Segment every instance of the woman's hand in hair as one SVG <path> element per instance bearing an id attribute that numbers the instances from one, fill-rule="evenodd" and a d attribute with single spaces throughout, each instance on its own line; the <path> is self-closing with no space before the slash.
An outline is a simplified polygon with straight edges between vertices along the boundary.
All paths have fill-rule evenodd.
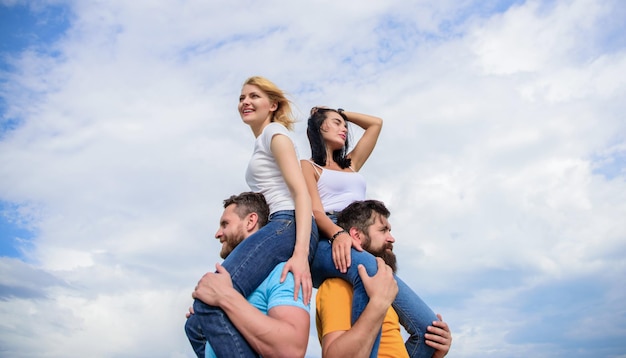
<path id="1" fill-rule="evenodd" d="M 320 109 L 329 109 L 329 107 L 325 106 L 316 106 L 311 108 L 310 115 L 312 115 L 318 111 Z"/>

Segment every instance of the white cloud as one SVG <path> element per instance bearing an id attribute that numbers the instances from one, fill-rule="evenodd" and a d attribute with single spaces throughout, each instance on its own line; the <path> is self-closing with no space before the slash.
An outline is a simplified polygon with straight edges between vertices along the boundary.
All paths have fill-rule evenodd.
<path id="1" fill-rule="evenodd" d="M 70 28 L 54 43 L 9 55 L 13 69 L 4 75 L 5 118 L 21 120 L 20 126 L 0 136 L 0 200 L 13 203 L 36 236 L 23 247 L 23 259 L 1 259 L 0 345 L 12 356 L 140 356 L 146 354 L 180 357 L 193 355 L 182 330 L 194 282 L 219 259 L 217 242 L 213 237 L 223 198 L 248 189 L 242 178 L 254 138 L 236 114 L 236 102 L 243 79 L 256 74 L 267 76 L 292 95 L 301 121 L 293 134 L 302 155 L 309 155 L 304 122 L 310 106 L 324 104 L 378 115 L 386 120 L 379 144 L 363 171 L 368 181 L 368 194 L 389 204 L 402 277 L 451 325 L 455 337 L 451 356 L 611 356 L 624 351 L 623 343 L 610 343 L 626 330 L 623 317 L 625 291 L 620 283 L 625 272 L 624 247 L 626 205 L 623 161 L 624 145 L 625 43 L 618 15 L 626 11 L 619 1 L 564 0 L 547 3 L 535 1 L 519 2 L 500 13 L 493 5 L 439 1 L 369 3 L 313 2 L 307 4 L 151 2 L 79 2 L 71 5 Z M 321 355 L 312 330 L 309 351 L 311 358 Z M 541 335 L 553 327 L 552 341 Z M 596 316 L 611 322 L 597 326 Z M 583 328 L 594 325 L 592 336 Z"/>

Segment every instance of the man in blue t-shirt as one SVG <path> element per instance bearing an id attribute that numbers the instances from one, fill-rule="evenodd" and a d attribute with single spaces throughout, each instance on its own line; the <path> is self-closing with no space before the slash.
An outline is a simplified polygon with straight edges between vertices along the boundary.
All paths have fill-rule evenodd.
<path id="1" fill-rule="evenodd" d="M 275 267 L 273 271 L 249 297 L 245 298 L 233 288 L 230 274 L 220 264 L 216 264 L 216 273 L 206 273 L 198 283 L 192 295 L 207 304 L 220 307 L 254 350 L 262 356 L 304 356 L 308 342 L 309 328 L 309 306 L 304 304 L 301 291 L 298 296 L 298 300 L 294 301 L 294 283 L 292 273 L 288 274 L 284 282 L 280 282 L 284 262 Z M 250 192 L 245 192 L 238 195 L 234 195 L 224 201 L 224 211 L 220 219 L 220 224 L 215 236 L 222 244 L 220 256 L 225 259 L 235 248 L 240 243 L 267 223 L 270 210 L 262 194 Z M 207 341 L 205 353 L 205 357 L 216 357 Z"/>

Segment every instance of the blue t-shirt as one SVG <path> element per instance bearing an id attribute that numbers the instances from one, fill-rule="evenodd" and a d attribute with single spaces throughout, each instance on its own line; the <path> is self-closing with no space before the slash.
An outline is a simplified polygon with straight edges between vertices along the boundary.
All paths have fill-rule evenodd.
<path id="1" fill-rule="evenodd" d="M 293 298 L 295 281 L 294 283 L 293 273 L 289 272 L 284 282 L 280 284 L 280 278 L 285 264 L 284 262 L 277 265 L 269 275 L 260 285 L 247 299 L 251 304 L 263 313 L 267 315 L 268 311 L 272 308 L 278 306 L 293 306 L 302 308 L 309 312 L 310 306 L 304 304 L 301 288 L 296 302 Z M 218 358 L 207 340 L 205 352 L 205 358 Z"/>

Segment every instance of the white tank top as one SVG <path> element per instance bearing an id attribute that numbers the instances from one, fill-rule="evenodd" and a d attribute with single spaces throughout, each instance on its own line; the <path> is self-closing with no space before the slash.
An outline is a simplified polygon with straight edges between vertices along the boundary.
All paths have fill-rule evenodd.
<path id="1" fill-rule="evenodd" d="M 313 162 L 309 161 L 314 167 L 319 176 L 317 184 L 318 190 L 323 207 L 326 212 L 337 211 L 341 211 L 351 203 L 360 200 L 365 200 L 366 196 L 366 182 L 364 177 L 359 173 L 354 171 L 350 172 L 340 171 L 325 169 Z M 322 169 L 321 174 L 317 168 Z"/>

